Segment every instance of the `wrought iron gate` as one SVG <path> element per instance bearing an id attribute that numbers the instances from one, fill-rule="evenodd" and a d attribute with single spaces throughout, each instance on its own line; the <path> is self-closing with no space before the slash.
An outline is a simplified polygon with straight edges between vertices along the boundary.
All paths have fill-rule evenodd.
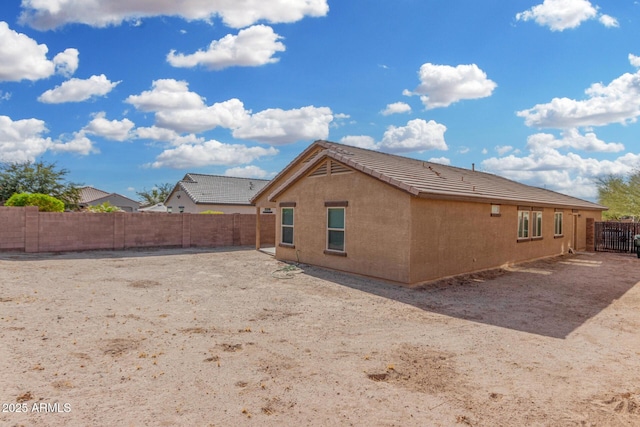
<path id="1" fill-rule="evenodd" d="M 640 234 L 640 223 L 626 222 L 595 222 L 595 250 L 607 252 L 635 252 L 633 240 L 635 235 Z"/>

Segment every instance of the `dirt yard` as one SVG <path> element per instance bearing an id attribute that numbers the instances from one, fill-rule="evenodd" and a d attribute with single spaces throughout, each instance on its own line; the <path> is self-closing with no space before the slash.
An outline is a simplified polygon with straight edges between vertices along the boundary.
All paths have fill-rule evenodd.
<path id="1" fill-rule="evenodd" d="M 0 424 L 4 426 L 326 426 L 330 425 L 379 426 L 640 426 L 640 261 L 633 255 L 579 254 L 434 284 L 413 290 L 386 283 L 306 266 L 289 266 L 255 250 L 171 250 L 37 255 L 0 253 Z"/>

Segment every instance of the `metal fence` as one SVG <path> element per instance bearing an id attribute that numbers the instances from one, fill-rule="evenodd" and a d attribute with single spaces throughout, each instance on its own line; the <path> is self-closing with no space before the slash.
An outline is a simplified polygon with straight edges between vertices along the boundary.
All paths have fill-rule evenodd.
<path id="1" fill-rule="evenodd" d="M 635 252 L 634 241 L 634 236 L 640 234 L 640 223 L 632 222 L 595 222 L 595 250 L 606 252 Z"/>

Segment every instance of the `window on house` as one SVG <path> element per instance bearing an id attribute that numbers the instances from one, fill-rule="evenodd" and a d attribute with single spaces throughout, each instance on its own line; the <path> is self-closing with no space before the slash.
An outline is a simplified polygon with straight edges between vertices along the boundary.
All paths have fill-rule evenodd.
<path id="1" fill-rule="evenodd" d="M 533 213 L 532 211 L 532 237 L 534 238 L 538 237 L 542 237 L 542 212 L 538 211 L 534 211 Z"/>
<path id="2" fill-rule="evenodd" d="M 293 245 L 294 239 L 294 207 L 286 207 L 281 209 L 281 243 L 286 244 Z"/>
<path id="3" fill-rule="evenodd" d="M 559 236 L 563 234 L 563 213 L 561 212 L 555 212 L 554 219 L 554 235 Z"/>
<path id="4" fill-rule="evenodd" d="M 331 207 L 327 209 L 327 250 L 345 252 L 345 207 Z"/>
<path id="5" fill-rule="evenodd" d="M 529 231 L 530 211 L 518 211 L 518 239 L 524 239 L 529 238 Z"/>

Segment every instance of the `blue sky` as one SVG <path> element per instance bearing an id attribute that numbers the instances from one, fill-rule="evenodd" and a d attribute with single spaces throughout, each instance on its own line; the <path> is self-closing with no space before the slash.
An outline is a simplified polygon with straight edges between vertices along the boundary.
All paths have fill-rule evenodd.
<path id="1" fill-rule="evenodd" d="M 631 173 L 640 167 L 640 3 L 633 0 L 516 0 L 459 0 L 451 3 L 438 0 L 234 0 L 21 0 L 3 0 L 0 6 L 0 162 L 43 160 L 70 170 L 69 180 L 135 198 L 137 191 L 180 179 L 187 172 L 271 178 L 314 140 L 323 139 L 466 168 L 472 168 L 594 201 L 596 197 L 595 177 Z"/>

